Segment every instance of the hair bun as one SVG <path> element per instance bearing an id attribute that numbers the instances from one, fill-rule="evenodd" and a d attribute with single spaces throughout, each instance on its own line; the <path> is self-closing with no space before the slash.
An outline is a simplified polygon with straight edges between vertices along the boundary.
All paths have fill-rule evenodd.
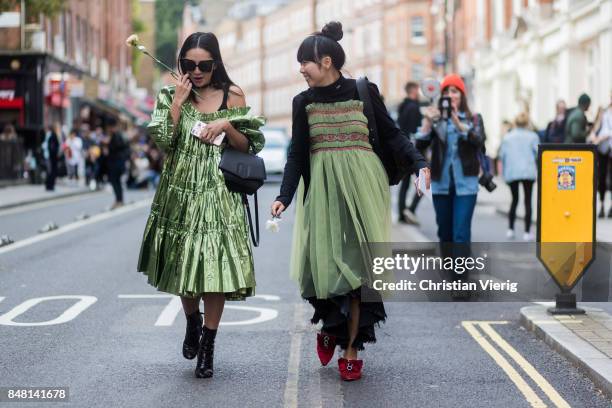
<path id="1" fill-rule="evenodd" d="M 322 35 L 331 39 L 335 41 L 340 41 L 343 37 L 342 23 L 335 21 L 327 23 L 322 29 L 321 32 Z"/>

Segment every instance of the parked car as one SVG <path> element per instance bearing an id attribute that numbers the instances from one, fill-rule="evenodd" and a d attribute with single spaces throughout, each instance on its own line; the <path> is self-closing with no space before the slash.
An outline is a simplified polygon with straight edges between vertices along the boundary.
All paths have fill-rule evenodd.
<path id="1" fill-rule="evenodd" d="M 286 132 L 283 128 L 277 128 L 265 127 L 262 129 L 265 139 L 265 145 L 259 156 L 264 159 L 266 170 L 268 174 L 279 174 L 283 172 L 286 161 L 289 142 L 289 138 Z"/>

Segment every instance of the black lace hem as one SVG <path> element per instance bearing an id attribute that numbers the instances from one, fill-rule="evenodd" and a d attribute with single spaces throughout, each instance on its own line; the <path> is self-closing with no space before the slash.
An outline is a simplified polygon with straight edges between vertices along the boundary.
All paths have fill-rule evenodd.
<path id="1" fill-rule="evenodd" d="M 360 298 L 361 294 L 362 288 L 358 288 L 346 294 L 328 299 L 319 299 L 312 297 L 305 299 L 314 307 L 314 313 L 311 319 L 311 324 L 316 324 L 320 321 L 323 321 L 322 332 L 336 337 L 336 344 L 343 349 L 347 348 L 349 340 L 348 325 L 350 313 L 350 300 L 356 298 Z M 379 326 L 386 321 L 387 317 L 382 300 L 381 302 L 360 302 L 360 306 L 359 329 L 356 338 L 353 342 L 353 347 L 359 350 L 364 350 L 364 343 L 376 343 L 375 326 Z"/>

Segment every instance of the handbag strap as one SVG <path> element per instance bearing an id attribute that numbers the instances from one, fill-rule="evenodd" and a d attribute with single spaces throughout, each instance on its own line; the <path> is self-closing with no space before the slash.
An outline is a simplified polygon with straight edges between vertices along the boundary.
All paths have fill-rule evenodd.
<path id="1" fill-rule="evenodd" d="M 255 211 L 255 228 L 256 232 L 254 235 L 254 231 L 250 207 L 247 195 L 244 193 L 241 194 L 243 200 L 244 206 L 245 204 L 249 223 L 249 228 L 252 241 L 254 246 L 257 247 L 259 246 L 260 235 L 259 228 L 258 205 L 257 192 L 254 193 Z"/>
<path id="2" fill-rule="evenodd" d="M 367 77 L 361 77 L 356 80 L 358 94 L 360 99 L 363 103 L 364 107 L 363 106 L 364 114 L 368 121 L 369 135 L 370 143 L 376 151 L 378 150 L 379 144 L 379 140 L 377 128 L 371 99 L 368 88 L 368 81 Z"/>

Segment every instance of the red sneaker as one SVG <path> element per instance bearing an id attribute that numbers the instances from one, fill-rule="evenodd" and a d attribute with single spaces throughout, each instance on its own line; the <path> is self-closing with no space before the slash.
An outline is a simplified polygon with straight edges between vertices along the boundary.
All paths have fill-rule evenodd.
<path id="1" fill-rule="evenodd" d="M 348 360 L 344 358 L 340 358 L 338 361 L 339 370 L 342 380 L 347 381 L 352 381 L 360 379 L 363 366 L 363 360 Z"/>
<path id="2" fill-rule="evenodd" d="M 317 353 L 321 363 L 324 367 L 327 365 L 334 355 L 336 343 L 336 337 L 334 336 L 322 333 L 317 333 Z"/>

